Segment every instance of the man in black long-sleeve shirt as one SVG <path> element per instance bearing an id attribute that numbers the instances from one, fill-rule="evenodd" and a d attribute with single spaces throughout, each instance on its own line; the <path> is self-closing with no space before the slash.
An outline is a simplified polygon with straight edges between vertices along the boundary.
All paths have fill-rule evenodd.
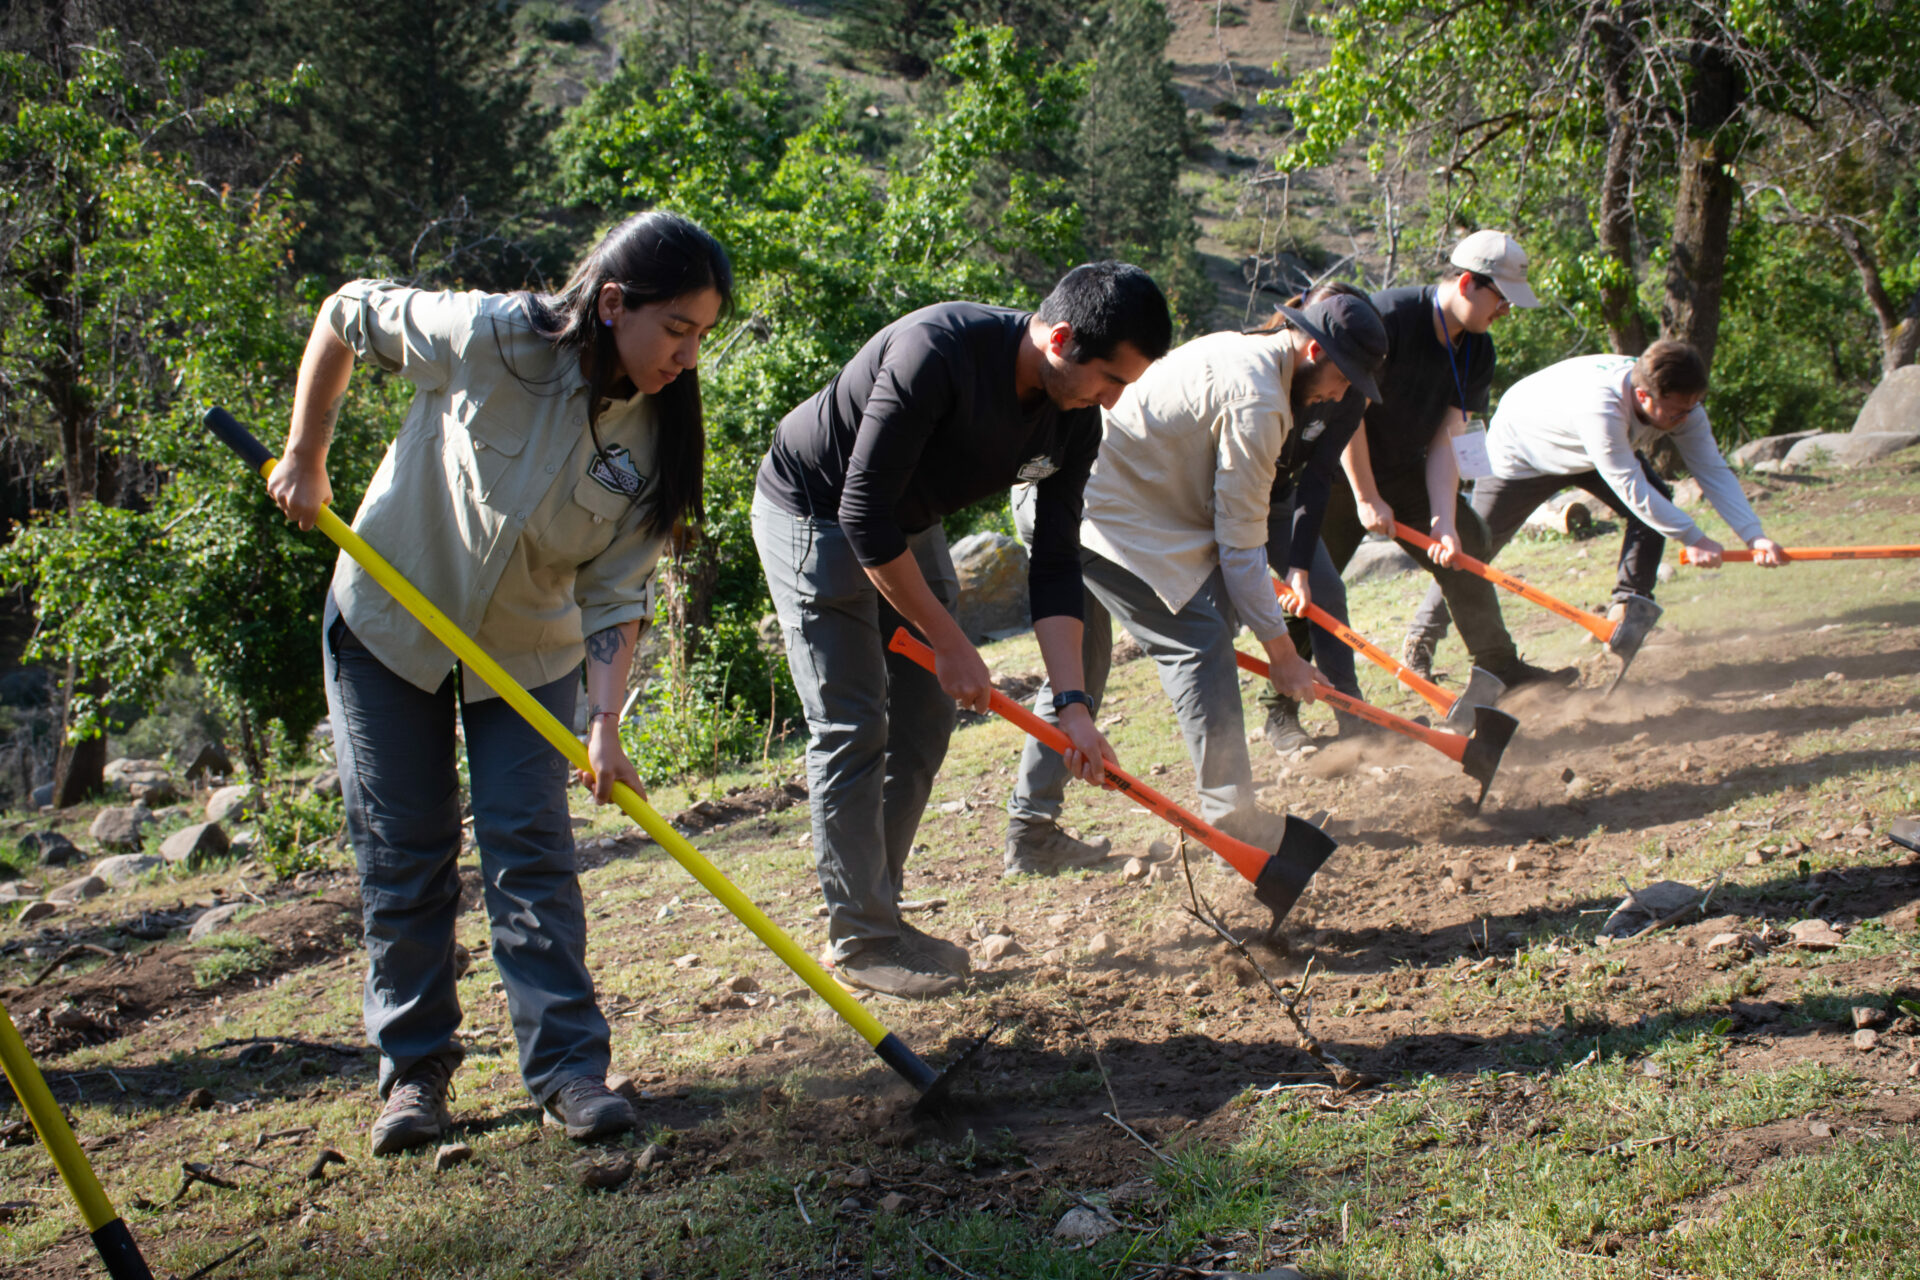
<path id="1" fill-rule="evenodd" d="M 1164 297 L 1144 271 L 1121 263 L 1095 263 L 1070 272 L 1033 314 L 968 303 L 947 303 L 916 311 L 878 332 L 832 382 L 782 420 L 758 477 L 752 525 L 809 725 L 808 768 L 817 869 L 829 910 L 830 958 L 847 984 L 917 998 L 951 991 L 968 969 L 965 948 L 924 934 L 901 919 L 897 908 L 906 858 L 954 723 L 954 703 L 984 712 L 991 688 L 988 668 L 953 617 L 959 591 L 939 519 L 1019 481 L 1036 482 L 1041 499 L 1028 579 L 1036 636 L 1063 709 L 1061 728 L 1075 745 L 1067 764 L 1076 775 L 1096 783 L 1112 750 L 1093 726 L 1082 681 L 1079 529 L 1084 485 L 1101 440 L 1100 412 L 1170 346 L 1171 326 Z M 937 675 L 886 649 L 887 638 L 904 621 L 935 649 Z"/>

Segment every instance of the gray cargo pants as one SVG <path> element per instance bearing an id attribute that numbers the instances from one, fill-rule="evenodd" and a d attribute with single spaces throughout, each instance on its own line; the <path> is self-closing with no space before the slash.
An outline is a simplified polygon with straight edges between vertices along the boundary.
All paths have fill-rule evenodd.
<path id="1" fill-rule="evenodd" d="M 425 1058 L 440 1057 L 452 1068 L 462 1059 L 453 948 L 460 889 L 456 866 L 462 839 L 454 720 L 463 726 L 471 778 L 470 797 L 491 932 L 491 956 L 504 988 L 526 1086 L 540 1102 L 577 1075 L 604 1077 L 610 1063 L 609 1026 L 597 1006 L 585 958 L 586 926 L 567 801 L 570 769 L 564 757 L 501 698 L 463 702 L 456 671 L 430 694 L 392 672 L 352 634 L 329 599 L 323 630 L 325 679 L 348 830 L 358 862 L 368 963 L 362 1007 L 368 1038 L 380 1051 L 379 1091 L 384 1098 L 397 1075 Z M 571 722 L 579 680 L 576 672 L 529 692 L 564 723 Z"/>
<path id="2" fill-rule="evenodd" d="M 829 937 L 835 962 L 900 936 L 898 907 L 906 860 L 956 720 L 956 707 L 932 673 L 886 646 L 904 619 L 874 587 L 837 522 L 787 514 L 756 491 L 751 516 L 753 534 L 785 640 L 788 665 L 809 724 L 807 763 L 816 869 L 829 911 Z M 941 528 L 937 524 L 907 540 L 933 593 L 951 613 L 957 605 L 959 585 Z"/>

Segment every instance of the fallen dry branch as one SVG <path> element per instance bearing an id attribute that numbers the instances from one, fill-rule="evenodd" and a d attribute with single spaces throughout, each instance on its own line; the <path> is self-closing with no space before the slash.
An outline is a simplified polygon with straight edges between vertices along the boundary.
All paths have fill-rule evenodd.
<path id="1" fill-rule="evenodd" d="M 1302 1050 L 1322 1065 L 1333 1077 L 1337 1086 L 1344 1092 L 1376 1082 L 1373 1078 L 1354 1071 L 1343 1064 L 1318 1041 L 1299 1012 L 1299 1003 L 1311 999 L 1312 959 L 1303 971 L 1295 994 L 1290 998 L 1281 985 L 1267 972 L 1242 941 L 1226 927 L 1211 904 L 1198 891 L 1192 873 L 1185 834 L 1180 833 L 1178 850 L 1191 899 L 1184 909 L 1228 944 L 1260 977 L 1295 1030 Z"/>
<path id="2" fill-rule="evenodd" d="M 28 984 L 29 988 L 37 987 L 43 983 L 56 971 L 72 960 L 90 953 L 101 955 L 111 960 L 121 958 L 119 954 L 105 947 L 93 944 L 81 943 L 67 947 L 42 969 Z"/>

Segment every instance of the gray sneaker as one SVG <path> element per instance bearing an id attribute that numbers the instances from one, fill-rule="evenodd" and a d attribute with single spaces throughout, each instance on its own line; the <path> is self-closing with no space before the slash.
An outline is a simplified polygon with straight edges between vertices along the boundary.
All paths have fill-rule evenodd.
<path id="1" fill-rule="evenodd" d="M 381 1112 L 370 1129 L 370 1149 L 373 1156 L 390 1154 L 433 1143 L 444 1136 L 452 1125 L 448 1103 L 455 1095 L 451 1082 L 451 1068 L 443 1058 L 434 1057 L 421 1060 L 400 1074 L 391 1086 Z"/>
<path id="2" fill-rule="evenodd" d="M 929 999 L 949 994 L 961 986 L 961 980 L 933 958 L 915 946 L 904 936 L 883 945 L 870 947 L 836 964 L 834 973 L 846 985 L 908 999 Z"/>
<path id="3" fill-rule="evenodd" d="M 1314 744 L 1312 737 L 1305 731 L 1298 718 L 1299 703 L 1291 698 L 1283 697 L 1269 710 L 1264 729 L 1264 737 L 1276 754 L 1284 760 L 1299 751 Z"/>
<path id="4" fill-rule="evenodd" d="M 1066 870 L 1099 865 L 1106 860 L 1112 845 L 1106 838 L 1089 841 L 1077 840 L 1053 821 L 1012 816 L 1009 820 L 1002 876 L 1021 874 L 1054 875 Z"/>
<path id="5" fill-rule="evenodd" d="M 568 1137 L 577 1141 L 595 1140 L 628 1132 L 637 1127 L 637 1114 L 627 1100 L 607 1087 L 603 1078 L 581 1075 L 568 1080 L 546 1099 L 544 1105 L 546 1122 L 564 1126 Z"/>
<path id="6" fill-rule="evenodd" d="M 922 931 L 903 919 L 899 922 L 902 934 L 908 943 L 926 955 L 947 972 L 962 978 L 969 976 L 971 969 L 971 957 L 965 947 Z"/>

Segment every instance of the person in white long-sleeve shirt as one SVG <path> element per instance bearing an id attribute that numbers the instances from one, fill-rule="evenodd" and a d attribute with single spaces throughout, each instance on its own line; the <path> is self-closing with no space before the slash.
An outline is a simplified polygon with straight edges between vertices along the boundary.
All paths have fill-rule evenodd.
<path id="1" fill-rule="evenodd" d="M 1668 438 L 1718 514 L 1754 553 L 1754 563 L 1773 568 L 1784 562 L 1779 545 L 1764 535 L 1761 523 L 1715 443 L 1703 404 L 1709 376 L 1698 351 L 1684 342 L 1662 338 L 1640 356 L 1600 355 L 1570 358 L 1520 380 L 1502 397 L 1486 437 L 1493 475 L 1476 482 L 1472 505 L 1487 523 L 1496 555 L 1539 505 L 1567 487 L 1581 487 L 1618 514 L 1626 525 L 1610 617 L 1619 619 L 1630 596 L 1652 597 L 1666 538 L 1680 539 L 1700 567 L 1719 567 L 1725 550 L 1672 500 L 1672 490 L 1656 473 L 1643 452 L 1662 436 Z M 1445 603 L 1437 589 L 1430 590 L 1410 626 L 1408 640 L 1437 645 L 1450 624 Z"/>

